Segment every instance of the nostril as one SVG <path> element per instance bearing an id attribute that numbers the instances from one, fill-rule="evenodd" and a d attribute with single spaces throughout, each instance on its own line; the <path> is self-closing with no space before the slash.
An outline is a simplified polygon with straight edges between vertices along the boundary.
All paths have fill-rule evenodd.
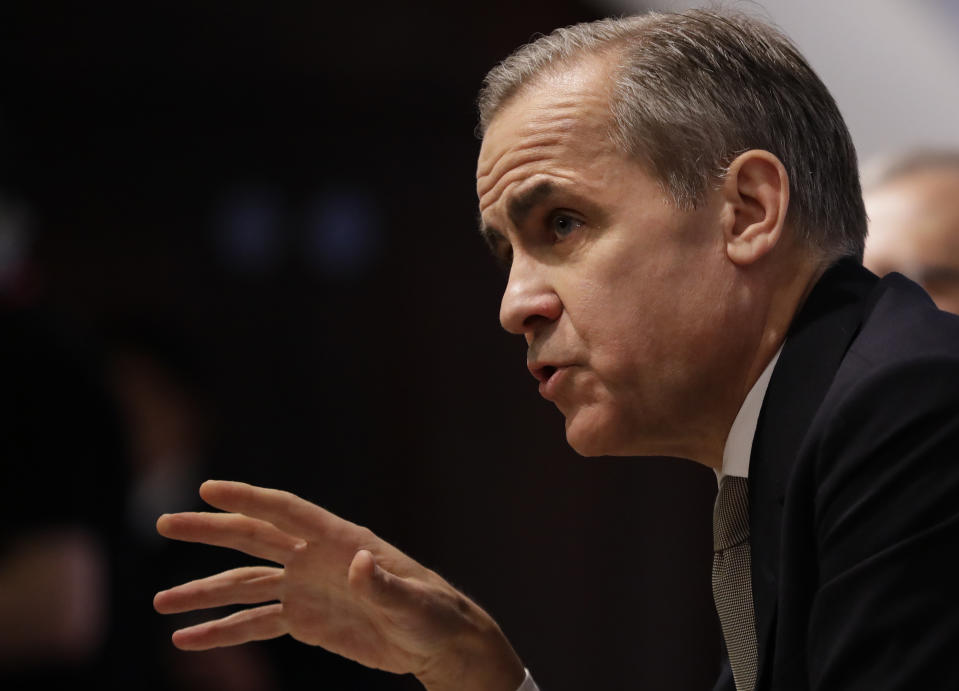
<path id="1" fill-rule="evenodd" d="M 523 329 L 528 331 L 538 328 L 547 324 L 552 320 L 541 314 L 531 314 L 524 319 L 522 323 Z"/>

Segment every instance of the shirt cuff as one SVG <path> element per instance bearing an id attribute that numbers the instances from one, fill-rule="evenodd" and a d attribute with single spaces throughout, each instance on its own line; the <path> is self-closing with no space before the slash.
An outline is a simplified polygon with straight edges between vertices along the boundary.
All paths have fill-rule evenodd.
<path id="1" fill-rule="evenodd" d="M 525 677 L 523 682 L 517 691 L 540 691 L 529 672 L 527 668 L 525 671 Z"/>

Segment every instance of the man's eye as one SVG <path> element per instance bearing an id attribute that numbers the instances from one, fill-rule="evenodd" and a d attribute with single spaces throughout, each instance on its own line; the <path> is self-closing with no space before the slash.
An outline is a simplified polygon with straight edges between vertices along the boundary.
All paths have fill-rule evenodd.
<path id="1" fill-rule="evenodd" d="M 507 244 L 505 246 L 498 248 L 494 251 L 494 257 L 500 269 L 508 272 L 512 264 L 513 252 L 512 247 Z"/>
<path id="2" fill-rule="evenodd" d="M 574 231 L 583 226 L 583 222 L 573 217 L 566 214 L 555 214 L 551 219 L 550 225 L 551 231 L 558 240 L 562 240 L 569 236 Z"/>

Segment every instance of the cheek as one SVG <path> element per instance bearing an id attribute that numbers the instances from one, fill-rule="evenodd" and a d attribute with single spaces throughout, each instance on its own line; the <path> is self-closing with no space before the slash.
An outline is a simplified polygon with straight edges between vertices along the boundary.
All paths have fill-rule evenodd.
<path id="1" fill-rule="evenodd" d="M 629 282 L 613 282 L 602 284 L 595 282 L 583 282 L 578 304 L 570 312 L 573 327 L 588 359 L 589 369 L 611 390 L 621 389 L 625 383 L 634 379 L 642 368 L 642 363 L 654 356 L 657 349 L 655 339 L 661 332 L 663 315 L 658 308 L 663 307 L 662 303 L 651 302 L 641 289 Z"/>
<path id="2" fill-rule="evenodd" d="M 627 336 L 643 323 L 650 301 L 648 290 L 640 280 L 616 280 L 625 277 L 615 276 L 605 281 L 584 280 L 577 289 L 574 305 L 568 305 L 571 315 L 575 314 L 577 327 L 583 339 L 590 345 L 601 347 Z"/>
<path id="3" fill-rule="evenodd" d="M 669 367 L 658 344 L 651 341 L 648 334 L 637 326 L 632 326 L 623 331 L 611 331 L 605 334 L 603 342 L 590 350 L 587 372 L 588 376 L 587 400 L 633 402 L 651 385 L 655 389 L 654 381 L 661 373 L 663 367 Z"/>

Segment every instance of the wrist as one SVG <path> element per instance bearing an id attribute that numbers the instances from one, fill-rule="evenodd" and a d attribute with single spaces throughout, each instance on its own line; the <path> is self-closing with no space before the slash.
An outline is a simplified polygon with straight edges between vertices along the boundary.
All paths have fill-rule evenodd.
<path id="1" fill-rule="evenodd" d="M 420 682 L 430 691 L 516 691 L 525 679 L 525 669 L 520 659 L 496 622 L 474 604 L 469 602 L 470 606 L 476 610 L 469 629 L 452 641 L 444 654 L 428 669 L 417 675 Z"/>

